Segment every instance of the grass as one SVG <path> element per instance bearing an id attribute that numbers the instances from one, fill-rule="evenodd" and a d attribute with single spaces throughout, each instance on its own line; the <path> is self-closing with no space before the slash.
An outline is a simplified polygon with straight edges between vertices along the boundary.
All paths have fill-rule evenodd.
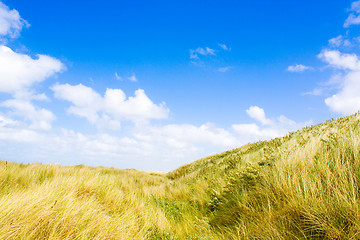
<path id="1" fill-rule="evenodd" d="M 239 148 L 199 160 L 168 173 L 146 172 L 129 169 L 125 170 L 111 168 L 79 166 L 69 167 L 35 164 L 27 165 L 0 161 L 0 239 L 190 239 L 360 239 L 360 114 L 350 116 L 330 121 L 295 132 L 281 138 L 249 144 Z"/>

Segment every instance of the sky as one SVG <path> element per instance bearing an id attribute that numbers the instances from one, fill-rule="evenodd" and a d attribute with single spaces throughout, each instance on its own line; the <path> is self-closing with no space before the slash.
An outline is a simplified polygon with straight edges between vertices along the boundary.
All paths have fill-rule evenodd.
<path id="1" fill-rule="evenodd" d="M 22 163 L 38 162 L 46 164 L 103 166 L 121 168 L 135 168 L 141 170 L 168 171 L 206 156 L 239 147 L 248 143 L 283 136 L 293 131 L 331 119 L 356 113 L 360 108 L 360 1 L 334 0 L 311 0 L 207 1 L 92 1 L 0 0 L 0 159 Z"/>

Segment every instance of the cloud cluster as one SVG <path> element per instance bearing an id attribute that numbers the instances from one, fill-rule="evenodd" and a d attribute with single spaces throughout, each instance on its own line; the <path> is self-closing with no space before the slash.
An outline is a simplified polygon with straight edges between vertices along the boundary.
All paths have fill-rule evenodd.
<path id="1" fill-rule="evenodd" d="M 132 82 L 137 82 L 138 80 L 138 79 L 135 74 L 136 73 L 133 73 L 129 76 L 125 77 L 126 79 Z M 124 78 L 121 76 L 116 72 L 115 71 L 115 75 L 114 73 L 116 79 L 122 81 Z"/>
<path id="2" fill-rule="evenodd" d="M 43 93 L 36 93 L 36 85 L 65 70 L 64 64 L 56 58 L 39 54 L 35 59 L 27 55 L 15 52 L 7 46 L 0 45 L 0 92 L 9 98 L 0 103 L 1 111 L 5 108 L 7 112 L 0 111 L 0 146 L 2 150 L 2 157 L 30 162 L 37 161 L 53 163 L 71 164 L 103 165 L 121 167 L 133 167 L 141 169 L 169 170 L 183 164 L 185 160 L 190 161 L 209 154 L 234 148 L 249 142 L 277 137 L 302 127 L 309 123 L 297 123 L 283 116 L 273 119 L 267 117 L 264 110 L 257 106 L 251 106 L 246 112 L 254 121 L 247 124 L 234 124 L 228 128 L 223 128 L 208 122 L 198 126 L 190 124 L 163 124 L 155 125 L 149 120 L 156 119 L 167 119 L 170 111 L 164 103 L 156 104 L 146 95 L 144 90 L 140 89 L 136 90 L 133 96 L 128 96 L 120 89 L 107 89 L 103 96 L 93 89 L 82 84 L 75 85 L 57 83 L 51 87 L 55 97 L 70 103 L 67 112 L 72 115 L 78 116 L 101 128 L 119 129 L 122 121 L 130 121 L 135 123 L 120 133 L 111 131 L 99 131 L 94 134 L 85 134 L 64 128 L 52 128 L 52 123 L 58 117 L 49 110 L 38 106 L 33 102 L 47 99 L 51 100 Z M 16 10 L 10 10 L 4 4 L 0 3 L 0 36 L 14 38 L 27 23 L 20 16 Z M 190 59 L 198 59 L 202 56 L 214 56 L 216 51 L 231 51 L 229 47 L 224 44 L 218 44 L 221 49 L 215 50 L 208 47 L 190 50 Z M 134 74 L 127 78 L 131 81 L 138 81 Z M 230 67 L 222 67 L 219 71 L 226 72 Z M 114 78 L 122 79 L 116 72 Z"/>
<path id="3" fill-rule="evenodd" d="M 351 70 L 355 71 L 360 70 L 360 62 L 357 55 L 355 54 L 344 54 L 337 50 L 323 50 L 318 56 L 319 58 L 329 64 L 330 66 L 338 69 Z"/>
<path id="4" fill-rule="evenodd" d="M 325 99 L 325 104 L 329 107 L 331 111 L 345 115 L 352 114 L 360 110 L 360 60 L 357 54 L 353 53 L 342 53 L 338 50 L 331 50 L 325 49 L 317 56 L 323 61 L 328 64 L 328 66 L 336 70 L 337 70 L 329 81 L 329 84 L 337 85 L 338 88 L 338 92 Z M 343 26 L 347 28 L 351 26 L 360 24 L 360 0 L 352 2 L 350 10 L 349 11 L 350 13 Z M 350 46 L 351 44 L 349 40 L 344 38 L 341 34 L 337 37 L 329 40 L 329 46 L 335 47 Z"/>
<path id="5" fill-rule="evenodd" d="M 101 126 L 105 123 L 114 129 L 118 129 L 120 126 L 120 120 L 129 120 L 134 122 L 150 120 L 151 119 L 163 119 L 168 117 L 169 111 L 165 104 L 166 103 L 155 104 L 150 100 L 142 89 L 135 90 L 135 96 L 127 98 L 124 92 L 120 89 L 107 89 L 103 97 L 91 88 L 81 84 L 77 85 L 63 84 L 56 84 L 50 88 L 54 91 L 55 97 L 71 102 L 72 104 L 67 110 L 69 114 L 71 114 L 86 118 L 90 123 Z"/>
<path id="6" fill-rule="evenodd" d="M 189 50 L 190 54 L 190 63 L 196 66 L 205 67 L 209 66 L 215 63 L 216 62 L 216 66 L 218 64 L 219 56 L 216 56 L 217 55 L 221 52 L 227 51 L 231 51 L 231 48 L 224 44 L 218 43 L 218 48 L 216 50 L 208 47 L 202 48 L 204 47 L 199 47 L 196 49 L 191 49 Z M 215 71 L 224 73 L 228 71 L 231 67 L 231 66 L 218 66 L 213 70 Z M 213 58 L 204 58 L 207 56 L 215 56 L 218 58 L 215 62 Z"/>
<path id="7" fill-rule="evenodd" d="M 37 149 L 36 154 L 29 156 L 22 156 L 24 161 L 43 161 L 53 163 L 58 161 L 64 164 L 80 164 L 114 166 L 123 168 L 127 167 L 150 170 L 159 170 L 168 171 L 188 162 L 210 154 L 220 152 L 238 147 L 249 142 L 268 139 L 284 135 L 312 123 L 311 122 L 297 123 L 283 116 L 270 120 L 261 107 L 253 106 L 247 110 L 248 115 L 260 124 L 255 122 L 247 124 L 234 124 L 228 129 L 222 128 L 209 123 L 198 126 L 187 124 L 170 124 L 157 126 L 150 124 L 144 124 L 135 126 L 128 135 L 122 137 L 107 133 L 87 134 L 65 129 L 53 132 L 39 132 L 31 129 L 23 128 L 15 121 L 0 115 L 0 142 L 9 144 L 13 142 L 25 148 L 25 152 L 31 149 Z M 6 150 L 4 153 L 5 157 L 11 152 Z"/>
<path id="8" fill-rule="evenodd" d="M 31 123 L 30 128 L 35 129 L 46 130 L 50 130 L 51 128 L 51 124 L 56 118 L 54 114 L 50 111 L 46 109 L 35 106 L 30 102 L 25 100 L 17 99 L 10 99 L 0 104 L 0 106 L 3 106 L 11 109 L 11 115 L 13 115 L 21 117 L 27 120 L 31 121 Z"/>
<path id="9" fill-rule="evenodd" d="M 44 100 L 48 98 L 43 94 L 35 94 L 33 88 L 35 84 L 43 81 L 56 73 L 63 71 L 65 68 L 63 64 L 57 59 L 44 55 L 38 55 L 36 59 L 32 59 L 30 56 L 14 52 L 6 46 L 0 45 L 0 92 L 11 94 L 13 98 L 0 103 L 0 106 L 8 108 L 9 112 L 8 114 L 17 116 L 31 122 L 30 128 L 45 130 L 51 130 L 51 124 L 56 118 L 54 114 L 49 110 L 38 107 L 31 102 L 33 100 Z"/>
<path id="10" fill-rule="evenodd" d="M 348 51 L 353 45 L 357 45 L 353 43 L 354 40 L 359 41 L 359 36 L 349 40 L 349 31 L 348 29 L 345 36 L 340 35 L 329 40 L 329 47 L 332 49 L 325 48 L 317 57 L 327 64 L 327 68 L 332 68 L 334 72 L 329 81 L 320 84 L 323 86 L 318 87 L 311 91 L 305 93 L 302 95 L 321 95 L 325 92 L 335 88 L 337 92 L 326 98 L 325 103 L 329 108 L 333 112 L 344 115 L 349 115 L 359 111 L 360 107 L 360 60 L 358 55 L 354 53 L 343 53 L 338 49 L 344 49 L 345 46 Z M 343 26 L 347 28 L 351 26 L 360 24 L 360 0 L 353 2 L 349 11 L 350 13 Z"/>
<path id="11" fill-rule="evenodd" d="M 199 55 L 204 55 L 202 56 L 211 55 L 215 55 L 215 50 L 208 47 L 203 48 L 199 47 L 198 48 L 194 50 L 195 49 L 190 49 L 190 59 L 199 59 Z"/>
<path id="12" fill-rule="evenodd" d="M 0 92 L 9 94 L 13 97 L 0 103 L 0 106 L 9 109 L 7 114 L 30 122 L 29 128 L 40 130 L 51 130 L 51 124 L 56 118 L 52 112 L 46 109 L 38 107 L 32 103 L 32 100 L 44 100 L 48 98 L 43 94 L 36 94 L 34 90 L 34 85 L 43 81 L 51 76 L 64 70 L 65 66 L 58 60 L 52 57 L 39 54 L 36 60 L 27 55 L 15 52 L 5 45 L 0 45 Z M 0 2 L 0 38 L 5 37 L 13 38 L 17 37 L 24 26 L 29 26 L 26 20 L 22 19 L 16 10 L 10 10 L 7 6 Z M 3 124 L 5 117 L 1 116 Z M 15 122 L 13 119 L 10 122 Z M 10 121 L 5 121 L 7 124 Z"/>
<path id="13" fill-rule="evenodd" d="M 335 69 L 339 69 L 345 71 L 344 75 L 336 75 L 336 77 L 340 90 L 335 94 L 325 99 L 325 104 L 334 112 L 346 115 L 352 114 L 356 112 L 360 109 L 360 62 L 359 57 L 355 54 L 345 54 L 340 52 L 336 50 L 324 50 L 318 57 Z"/>
<path id="14" fill-rule="evenodd" d="M 257 121 L 261 123 L 261 126 L 255 123 L 243 124 L 236 124 L 232 125 L 233 130 L 236 132 L 241 139 L 246 139 L 248 142 L 260 140 L 266 140 L 277 137 L 282 136 L 290 132 L 304 127 L 313 124 L 313 122 L 309 121 L 301 123 L 297 123 L 294 121 L 282 115 L 276 119 L 272 120 L 266 117 L 265 113 L 263 109 L 257 106 L 252 106 L 245 112 L 252 118 Z"/>
<path id="15" fill-rule="evenodd" d="M 356 25 L 360 24 L 360 0 L 356 1 L 355 1 L 351 4 L 351 8 L 348 10 L 351 12 L 346 20 L 344 24 L 344 27 L 347 28 L 351 26 L 352 25 Z"/>
<path id="16" fill-rule="evenodd" d="M 328 43 L 329 41 L 329 46 L 334 47 L 340 47 L 342 46 L 347 47 L 351 45 L 351 43 L 349 39 L 346 39 L 341 35 L 338 36 L 329 40 Z"/>
<path id="17" fill-rule="evenodd" d="M 0 92 L 13 93 L 18 91 L 22 91 L 28 89 L 35 84 L 43 81 L 56 73 L 63 71 L 65 67 L 60 61 L 54 58 L 44 55 L 37 55 L 37 59 L 33 59 L 29 56 L 24 54 L 14 52 L 8 47 L 0 45 Z"/>
<path id="18" fill-rule="evenodd" d="M 27 21 L 21 18 L 17 10 L 13 9 L 14 10 L 11 10 L 4 4 L 0 2 L 0 39 L 4 37 L 17 38 L 20 33 L 20 32 L 24 26 L 28 27 L 29 25 Z"/>

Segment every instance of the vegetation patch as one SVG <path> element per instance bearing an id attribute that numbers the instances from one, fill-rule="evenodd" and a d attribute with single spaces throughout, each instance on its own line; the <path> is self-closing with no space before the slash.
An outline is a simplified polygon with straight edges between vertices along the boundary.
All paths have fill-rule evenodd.
<path id="1" fill-rule="evenodd" d="M 201 240 L 214 239 L 360 239 L 360 116 L 357 114 L 309 127 L 277 139 L 247 144 L 242 147 L 199 160 L 168 173 L 148 172 L 131 169 L 122 170 L 113 168 L 78 166 L 70 167 L 36 164 L 27 165 L 0 161 L 0 239 L 183 239 L 197 239 Z"/>

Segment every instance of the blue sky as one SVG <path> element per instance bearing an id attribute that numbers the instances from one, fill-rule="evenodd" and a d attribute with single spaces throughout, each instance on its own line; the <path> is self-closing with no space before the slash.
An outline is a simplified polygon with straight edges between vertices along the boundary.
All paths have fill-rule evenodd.
<path id="1" fill-rule="evenodd" d="M 279 1 L 131 1 L 43 1 L 3 0 L 0 4 L 0 158 L 23 163 L 37 162 L 70 165 L 80 164 L 149 170 L 168 171 L 207 155 L 238 147 L 246 143 L 281 136 L 308 125 L 320 123 L 329 119 L 352 114 L 360 110 L 360 61 L 358 57 L 360 40 L 360 1 Z"/>

